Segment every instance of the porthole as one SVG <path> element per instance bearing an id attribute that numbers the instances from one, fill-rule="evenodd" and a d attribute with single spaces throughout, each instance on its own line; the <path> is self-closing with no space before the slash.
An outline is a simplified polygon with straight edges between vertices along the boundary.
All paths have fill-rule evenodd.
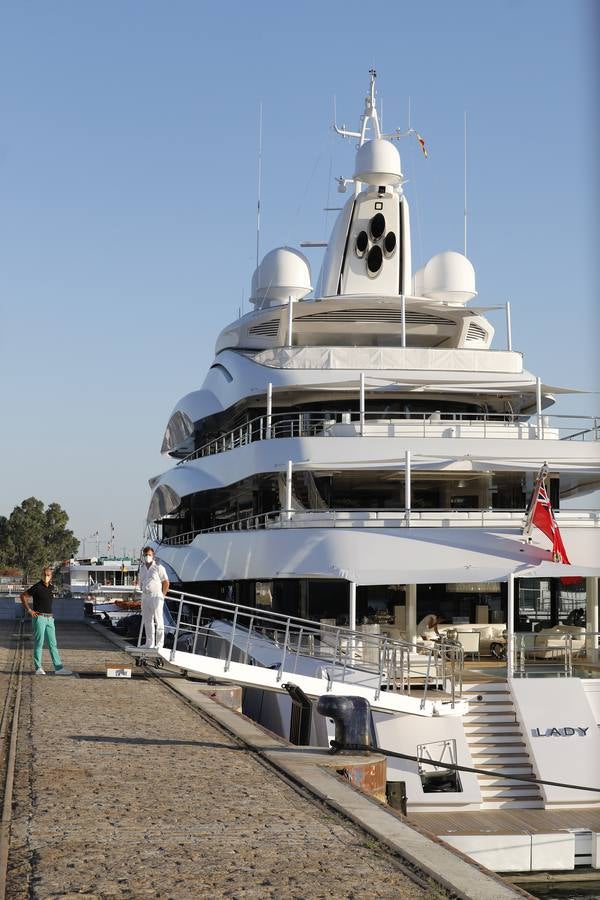
<path id="1" fill-rule="evenodd" d="M 368 246 L 368 236 L 366 231 L 361 231 L 356 238 L 355 251 L 358 257 L 362 258 Z"/>
<path id="2" fill-rule="evenodd" d="M 387 257 L 392 256 L 396 248 L 397 242 L 396 236 L 395 232 L 391 231 L 385 236 L 384 243 L 384 252 Z"/>
<path id="3" fill-rule="evenodd" d="M 368 274 L 372 277 L 376 276 L 379 272 L 381 268 L 383 260 L 383 255 L 381 247 L 378 245 L 373 245 L 370 250 L 367 257 L 367 266 Z"/>
<path id="4" fill-rule="evenodd" d="M 385 230 L 386 223 L 385 222 L 385 218 L 382 213 L 377 213 L 371 220 L 370 225 L 370 229 L 373 240 L 379 240 L 383 234 Z"/>

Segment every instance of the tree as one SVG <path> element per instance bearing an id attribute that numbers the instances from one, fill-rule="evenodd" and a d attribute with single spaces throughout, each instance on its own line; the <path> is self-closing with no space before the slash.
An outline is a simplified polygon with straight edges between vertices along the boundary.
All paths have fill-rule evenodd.
<path id="1" fill-rule="evenodd" d="M 79 543 L 71 530 L 67 529 L 68 515 L 57 503 L 51 503 L 45 511 L 43 502 L 34 497 L 30 497 L 14 508 L 6 523 L 6 532 L 2 563 L 19 567 L 24 573 L 24 581 L 29 582 L 34 575 L 40 572 L 43 566 L 54 564 L 72 556 L 77 550 Z"/>
<path id="2" fill-rule="evenodd" d="M 8 547 L 8 519 L 4 516 L 0 516 L 0 564 L 4 564 Z"/>
<path id="3" fill-rule="evenodd" d="M 45 538 L 47 558 L 54 561 L 60 561 L 71 558 L 76 552 L 80 542 L 74 535 L 72 531 L 66 527 L 69 520 L 68 514 L 63 510 L 59 504 L 54 502 L 49 505 L 45 512 Z"/>

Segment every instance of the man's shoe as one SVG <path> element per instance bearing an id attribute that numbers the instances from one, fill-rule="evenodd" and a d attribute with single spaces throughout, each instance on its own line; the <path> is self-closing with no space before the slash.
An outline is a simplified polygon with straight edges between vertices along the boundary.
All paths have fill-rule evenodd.
<path id="1" fill-rule="evenodd" d="M 36 675 L 46 675 L 46 674 L 45 670 L 41 667 L 40 667 L 36 669 L 34 673 Z"/>
<path id="2" fill-rule="evenodd" d="M 73 675 L 73 672 L 69 669 L 65 667 L 62 667 L 62 668 L 55 670 L 55 675 L 68 676 Z"/>

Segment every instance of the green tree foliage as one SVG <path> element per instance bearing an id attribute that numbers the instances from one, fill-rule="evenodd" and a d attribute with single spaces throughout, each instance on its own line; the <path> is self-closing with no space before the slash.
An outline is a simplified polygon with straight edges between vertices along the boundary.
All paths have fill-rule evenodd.
<path id="1" fill-rule="evenodd" d="M 30 581 L 32 577 L 38 574 L 44 565 L 52 565 L 70 557 L 76 552 L 79 542 L 71 530 L 67 529 L 68 516 L 58 503 L 51 503 L 45 510 L 43 502 L 34 497 L 30 497 L 14 508 L 8 519 L 0 517 L 0 559 L 3 565 L 14 566 L 23 571 L 25 581 Z"/>

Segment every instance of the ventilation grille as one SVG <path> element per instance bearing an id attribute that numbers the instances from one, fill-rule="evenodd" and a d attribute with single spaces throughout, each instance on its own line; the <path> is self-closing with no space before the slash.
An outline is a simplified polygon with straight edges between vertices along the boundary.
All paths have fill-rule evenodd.
<path id="1" fill-rule="evenodd" d="M 467 341 L 476 341 L 480 342 L 486 340 L 488 336 L 487 331 L 479 325 L 475 323 L 470 323 L 465 339 Z"/>
<path id="2" fill-rule="evenodd" d="M 247 332 L 251 335 L 274 337 L 278 334 L 279 326 L 279 318 L 275 319 L 272 319 L 250 327 Z"/>
<path id="3" fill-rule="evenodd" d="M 401 325 L 402 319 L 401 309 L 394 309 L 384 310 L 369 308 L 365 309 L 343 309 L 316 313 L 300 317 L 295 321 L 302 322 L 355 323 L 362 321 L 379 322 L 383 324 L 394 324 Z M 454 321 L 443 317 L 408 310 L 405 315 L 406 325 L 426 325 L 455 326 Z"/>

